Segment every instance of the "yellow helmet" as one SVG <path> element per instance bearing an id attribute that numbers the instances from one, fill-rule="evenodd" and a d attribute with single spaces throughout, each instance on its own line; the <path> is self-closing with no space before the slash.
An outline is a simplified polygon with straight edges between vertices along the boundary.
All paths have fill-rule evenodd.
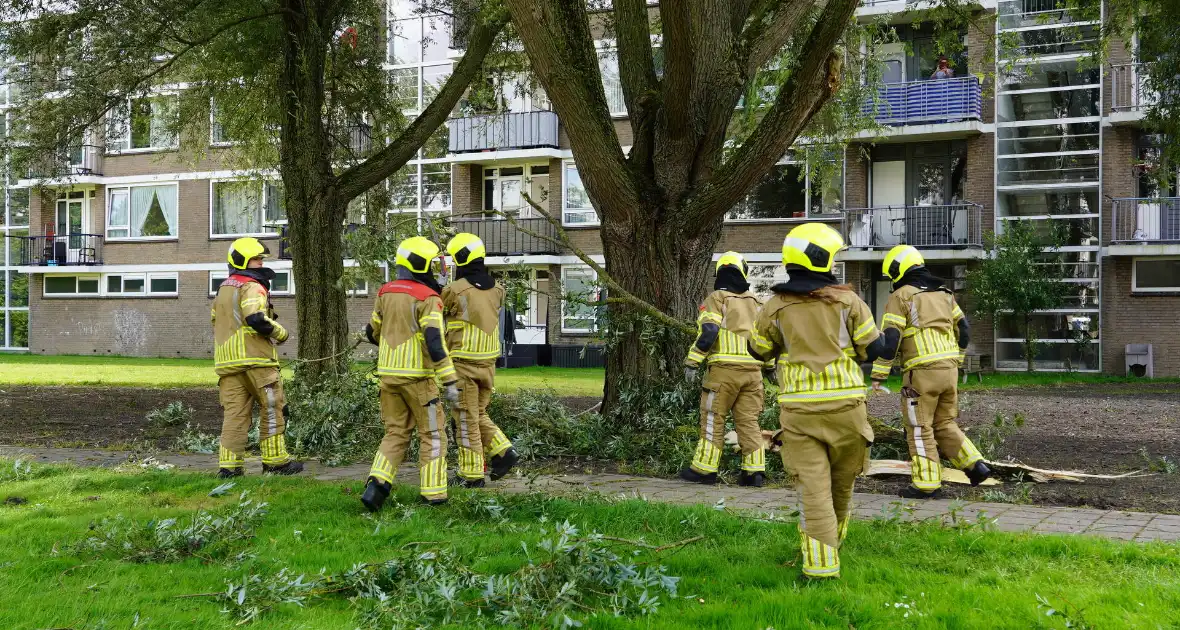
<path id="1" fill-rule="evenodd" d="M 924 259 L 917 249 L 909 245 L 898 245 L 890 250 L 883 261 L 882 271 L 891 281 L 896 282 L 900 280 L 908 270 L 924 265 Z"/>
<path id="2" fill-rule="evenodd" d="M 482 240 L 476 235 L 469 233 L 459 233 L 447 243 L 446 249 L 448 253 L 454 260 L 456 265 L 463 266 L 475 260 L 485 258 L 486 254 L 486 249 Z"/>
<path id="3" fill-rule="evenodd" d="M 415 273 L 425 273 L 430 270 L 431 263 L 438 256 L 439 250 L 438 246 L 427 238 L 420 236 L 414 236 L 403 241 L 399 244 L 396 255 L 395 264 L 405 267 Z"/>
<path id="4" fill-rule="evenodd" d="M 845 248 L 844 240 L 838 232 L 826 224 L 818 223 L 806 223 L 791 230 L 784 240 L 782 253 L 784 265 L 798 265 L 810 270 L 820 272 L 830 272 L 836 253 Z"/>
<path id="5" fill-rule="evenodd" d="M 256 238 L 250 237 L 243 237 L 232 242 L 228 251 L 227 258 L 229 264 L 232 268 L 242 270 L 246 269 L 249 261 L 254 258 L 263 258 L 268 257 L 270 253 L 268 248 Z"/>
<path id="6" fill-rule="evenodd" d="M 743 255 L 737 252 L 732 251 L 728 251 L 721 255 L 716 265 L 716 270 L 720 270 L 722 266 L 731 265 L 737 268 L 745 279 L 748 274 L 748 265 L 745 260 Z"/>

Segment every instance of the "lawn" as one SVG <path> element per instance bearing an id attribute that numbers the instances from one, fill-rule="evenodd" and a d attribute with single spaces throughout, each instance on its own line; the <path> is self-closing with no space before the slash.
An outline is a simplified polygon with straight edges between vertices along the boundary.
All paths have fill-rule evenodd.
<path id="1" fill-rule="evenodd" d="M 658 545 L 704 536 L 700 541 L 661 552 L 641 548 L 632 560 L 641 568 L 662 563 L 668 575 L 682 577 L 676 597 L 661 593 L 658 610 L 650 617 L 590 618 L 595 598 L 579 598 L 569 614 L 589 628 L 923 628 L 1062 628 L 1064 621 L 1038 609 L 1038 595 L 1076 612 L 1075 619 L 1099 627 L 1174 628 L 1180 621 L 1180 546 L 1121 543 L 1087 538 L 1019 535 L 880 521 L 853 524 L 844 552 L 844 579 L 834 583 L 807 584 L 800 579 L 794 525 L 743 517 L 705 507 L 686 508 L 585 496 L 564 498 L 455 493 L 452 503 L 437 509 L 417 505 L 413 489 L 401 487 L 377 519 L 364 514 L 357 499 L 360 483 L 332 483 L 303 479 L 247 477 L 223 497 L 207 496 L 219 481 L 208 475 L 153 471 L 100 471 L 36 466 L 28 473 L 15 475 L 12 462 L 0 461 L 0 496 L 28 499 L 23 505 L 0 504 L 0 628 L 96 628 L 141 628 L 233 628 L 237 618 L 221 612 L 227 602 L 204 594 L 226 592 L 226 583 L 290 568 L 290 575 L 343 572 L 356 564 L 424 554 L 454 554 L 462 565 L 481 575 L 514 573 L 535 559 L 534 571 L 546 571 L 545 553 L 536 545 L 542 530 L 567 521 L 581 530 Z M 170 563 L 126 561 L 120 548 L 99 552 L 78 550 L 72 545 L 94 534 L 95 524 L 120 514 L 140 522 L 179 516 L 182 524 L 198 507 L 220 512 L 235 506 L 242 488 L 269 505 L 252 538 L 199 548 L 196 555 Z M 366 627 L 336 587 L 302 607 L 284 603 L 262 612 L 254 627 L 314 629 Z M 458 606 L 469 621 L 444 626 L 450 628 L 500 627 L 486 619 L 470 621 L 471 607 Z M 631 545 L 602 542 L 629 558 Z M 398 592 L 391 607 L 413 606 Z"/>
<path id="2" fill-rule="evenodd" d="M 218 383 L 209 359 L 142 358 L 107 356 L 0 354 L 0 385 L 79 386 L 128 386 L 157 388 L 170 387 L 214 387 Z M 601 369 L 534 367 L 497 371 L 496 389 L 509 393 L 525 389 L 553 388 L 565 396 L 601 396 L 603 373 Z M 290 368 L 283 371 L 289 378 Z"/>

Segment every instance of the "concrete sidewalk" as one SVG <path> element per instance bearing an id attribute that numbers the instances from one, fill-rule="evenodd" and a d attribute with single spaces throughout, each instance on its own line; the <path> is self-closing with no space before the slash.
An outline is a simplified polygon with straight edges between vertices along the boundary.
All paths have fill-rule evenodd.
<path id="1" fill-rule="evenodd" d="M 909 501 L 886 495 L 857 493 L 854 498 L 854 517 L 865 520 L 894 517 L 910 521 L 926 520 L 948 524 L 954 519 L 974 521 L 981 515 L 996 519 L 997 530 L 1005 531 L 1089 535 L 1122 540 L 1147 541 L 1180 541 L 1180 515 L 1018 505 L 977 502 L 966 503 L 947 500 Z M 541 475 L 535 479 L 513 476 L 488 485 L 490 489 L 509 492 L 543 491 L 556 493 L 583 490 L 614 496 L 624 495 L 662 503 L 716 505 L 721 501 L 726 508 L 764 512 L 788 513 L 800 509 L 797 492 L 787 489 L 748 488 L 728 485 L 708 486 L 689 484 L 682 481 L 614 474 Z M 82 466 L 114 466 L 127 462 L 133 453 L 121 451 L 0 446 L 0 457 L 19 458 L 40 463 L 72 463 Z M 369 465 L 356 465 L 334 468 L 325 467 L 316 462 L 308 462 L 306 474 L 328 481 L 364 481 Z M 159 454 L 154 456 L 157 461 L 188 471 L 211 471 L 215 463 L 215 455 Z M 399 472 L 400 480 L 416 480 L 417 474 L 413 467 L 403 467 Z M 256 457 L 247 463 L 247 474 L 261 474 L 261 465 Z"/>

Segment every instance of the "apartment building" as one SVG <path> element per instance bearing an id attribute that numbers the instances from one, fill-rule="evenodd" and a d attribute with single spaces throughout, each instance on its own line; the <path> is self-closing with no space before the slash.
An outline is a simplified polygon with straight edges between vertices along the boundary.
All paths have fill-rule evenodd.
<path id="1" fill-rule="evenodd" d="M 1143 109 L 1149 102 L 1131 46 L 1118 46 L 1105 67 L 1093 66 L 1085 44 L 1101 26 L 1075 20 L 1050 0 L 980 0 L 976 11 L 995 15 L 995 32 L 964 31 L 965 51 L 940 66 L 931 30 L 921 27 L 921 10 L 900 0 L 866 0 L 858 13 L 864 21 L 888 14 L 903 41 L 888 51 L 876 117 L 886 131 L 860 134 L 836 161 L 838 177 L 822 179 L 809 172 L 803 146 L 794 150 L 728 215 L 717 251 L 740 250 L 751 261 L 756 290 L 766 291 L 778 269 L 782 236 L 800 221 L 825 221 L 842 231 L 849 245 L 836 270 L 879 314 L 890 291 L 879 264 L 890 247 L 904 242 L 923 249 L 931 269 L 965 291 L 967 271 L 986 255 L 985 235 L 1018 218 L 1069 225 L 1066 279 L 1072 289 L 1067 307 L 1036 315 L 1037 369 L 1123 372 L 1127 344 L 1152 344 L 1155 374 L 1180 374 L 1180 348 L 1167 317 L 1180 306 L 1180 195 L 1145 170 L 1160 141 L 1142 132 Z M 209 356 L 212 344 L 205 314 L 215 286 L 225 274 L 224 253 L 230 239 L 256 235 L 278 251 L 284 218 L 278 182 L 246 181 L 217 163 L 216 152 L 196 167 L 170 156 L 176 142 L 151 122 L 170 105 L 164 96 L 127 104 L 137 123 L 107 131 L 104 145 L 83 146 L 69 157 L 70 172 L 20 178 L 5 190 L 4 347 L 47 353 Z M 453 227 L 483 237 L 492 267 L 526 276 L 536 291 L 518 319 L 519 360 L 593 365 L 594 309 L 561 300 L 561 292 L 579 292 L 593 285 L 594 273 L 569 251 L 519 230 L 495 213 L 508 213 L 532 232 L 552 236 L 553 228 L 527 203 L 526 196 L 544 205 L 581 249 L 602 260 L 597 217 L 583 186 L 560 119 L 542 94 L 506 79 L 493 113 L 456 117 L 410 164 L 389 183 L 394 212 L 404 216 L 445 215 Z M 407 112 L 419 111 L 448 75 L 458 55 L 445 18 L 417 14 L 398 1 L 392 3 L 388 71 Z M 1004 322 L 976 325 L 971 352 L 996 369 L 1025 369 L 1020 332 Z M 603 84 L 621 144 L 629 145 L 630 131 L 612 49 L 607 41 L 599 48 Z M 276 307 L 291 320 L 299 285 L 286 260 L 277 260 Z M 362 285 L 350 302 L 350 319 L 362 326 L 372 299 Z M 45 193 L 28 195 L 39 184 Z"/>

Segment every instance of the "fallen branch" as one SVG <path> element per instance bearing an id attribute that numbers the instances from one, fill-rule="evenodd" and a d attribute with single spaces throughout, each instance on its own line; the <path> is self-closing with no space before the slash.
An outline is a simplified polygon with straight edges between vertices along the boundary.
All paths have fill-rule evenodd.
<path id="1" fill-rule="evenodd" d="M 627 544 L 651 550 L 657 553 L 671 549 L 688 545 L 706 539 L 704 535 L 697 536 L 661 546 L 654 546 L 638 541 L 627 539 L 608 536 L 602 536 L 601 539 L 603 540 Z"/>

